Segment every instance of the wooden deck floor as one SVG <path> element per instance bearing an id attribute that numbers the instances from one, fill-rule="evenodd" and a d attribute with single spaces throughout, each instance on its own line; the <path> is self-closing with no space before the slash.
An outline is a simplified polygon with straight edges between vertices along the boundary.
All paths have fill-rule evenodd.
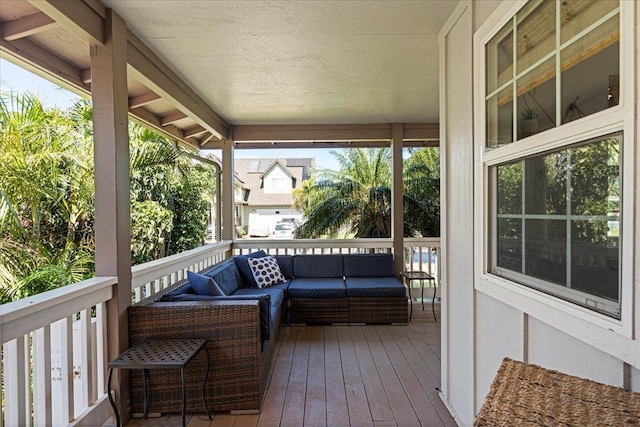
<path id="1" fill-rule="evenodd" d="M 407 326 L 317 326 L 284 328 L 271 379 L 261 413 L 257 415 L 231 415 L 217 412 L 211 421 L 203 414 L 188 414 L 188 426 L 289 426 L 293 427 L 310 426 L 456 426 L 455 422 L 438 396 L 440 384 L 440 323 L 435 323 L 429 306 L 423 312 L 416 303 L 412 323 Z M 145 420 L 130 420 L 126 426 L 181 426 L 180 414 L 170 416 Z"/>

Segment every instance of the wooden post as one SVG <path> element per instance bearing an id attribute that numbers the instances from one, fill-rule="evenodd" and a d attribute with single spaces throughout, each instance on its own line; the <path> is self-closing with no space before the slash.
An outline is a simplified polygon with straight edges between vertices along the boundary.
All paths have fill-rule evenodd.
<path id="1" fill-rule="evenodd" d="M 392 232 L 391 236 L 393 240 L 394 266 L 396 277 L 400 278 L 400 273 L 404 268 L 404 217 L 403 194 L 403 125 L 400 123 L 394 123 L 392 129 L 392 139 L 391 143 L 392 151 Z"/>
<path id="2" fill-rule="evenodd" d="M 222 194 L 223 220 L 223 240 L 228 241 L 233 240 L 235 233 L 235 227 L 234 212 L 235 206 L 234 183 L 234 164 L 233 141 L 228 139 L 223 140 L 222 157 L 223 190 Z"/>
<path id="3" fill-rule="evenodd" d="M 96 276 L 117 276 L 118 282 L 112 299 L 107 303 L 108 321 L 108 356 L 110 361 L 128 348 L 128 332 L 127 309 L 131 302 L 130 213 L 128 115 L 127 76 L 127 29 L 125 23 L 114 11 L 106 9 L 106 44 L 90 46 L 91 59 L 95 170 L 95 202 Z M 129 419 L 128 408 L 129 390 L 127 376 L 119 371 L 113 388 L 124 420 Z"/>

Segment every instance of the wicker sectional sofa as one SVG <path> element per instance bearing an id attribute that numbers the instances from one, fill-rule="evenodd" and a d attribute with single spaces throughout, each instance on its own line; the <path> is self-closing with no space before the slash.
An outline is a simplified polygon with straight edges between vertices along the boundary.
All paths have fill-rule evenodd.
<path id="1" fill-rule="evenodd" d="M 197 295 L 187 280 L 128 308 L 130 346 L 151 338 L 207 338 L 211 370 L 206 388 L 207 404 L 210 411 L 253 412 L 259 411 L 269 379 L 274 356 L 282 326 L 286 324 L 346 324 L 381 323 L 404 324 L 408 322 L 407 298 L 404 285 L 393 276 L 393 258 L 391 254 L 341 255 L 279 255 L 275 257 L 286 282 L 261 289 L 252 284 L 247 259 L 266 256 L 263 251 L 227 260 L 201 273 L 214 279 L 226 296 Z M 153 371 L 148 375 L 149 413 L 179 412 L 181 407 L 180 376 L 178 371 Z M 189 366 L 187 374 L 187 411 L 203 412 L 200 395 L 207 357 L 202 352 Z M 134 371 L 130 374 L 131 413 L 142 413 L 143 389 L 141 375 Z"/>

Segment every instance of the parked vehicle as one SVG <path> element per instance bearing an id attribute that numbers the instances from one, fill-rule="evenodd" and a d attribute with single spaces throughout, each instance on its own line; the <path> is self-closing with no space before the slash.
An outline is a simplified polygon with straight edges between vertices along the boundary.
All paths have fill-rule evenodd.
<path id="1" fill-rule="evenodd" d="M 269 224 L 265 223 L 257 222 L 259 223 L 250 223 L 249 228 L 249 233 L 250 237 L 269 237 L 270 233 L 270 231 Z"/>
<path id="2" fill-rule="evenodd" d="M 273 234 L 273 239 L 294 239 L 294 227 L 293 223 L 289 222 L 281 222 L 276 224 Z"/>

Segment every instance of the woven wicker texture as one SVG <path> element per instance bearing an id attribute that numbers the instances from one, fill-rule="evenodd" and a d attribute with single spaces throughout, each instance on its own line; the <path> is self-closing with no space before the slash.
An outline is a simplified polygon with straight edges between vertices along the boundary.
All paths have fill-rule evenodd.
<path id="1" fill-rule="evenodd" d="M 348 300 L 345 296 L 344 298 L 290 298 L 290 322 L 293 324 L 321 324 L 346 323 L 349 321 L 348 310 Z"/>
<path id="2" fill-rule="evenodd" d="M 640 394 L 553 371 L 505 358 L 493 382 L 483 405 L 473 424 L 478 427 L 517 426 L 636 426 L 640 425 Z"/>
<path id="3" fill-rule="evenodd" d="M 248 410 L 259 410 L 272 362 L 275 347 L 279 336 L 280 318 L 273 329 L 273 335 L 262 350 L 259 327 L 259 310 L 257 301 L 237 301 L 231 302 L 210 301 L 206 302 L 184 302 L 135 304 L 129 308 L 130 345 L 135 345 L 149 339 L 207 339 L 211 363 L 211 369 L 207 385 L 206 398 L 209 409 L 215 411 Z M 149 411 L 162 413 L 181 412 L 181 380 L 179 371 L 150 371 L 148 376 L 149 392 Z M 201 394 L 202 381 L 206 367 L 206 355 L 201 351 L 186 368 L 187 390 L 187 412 L 198 412 L 202 411 Z M 133 413 L 142 413 L 142 377 L 140 372 L 132 371 L 130 377 L 131 409 Z"/>
<path id="4" fill-rule="evenodd" d="M 396 323 L 408 323 L 408 299 L 405 297 L 349 297 L 349 323 L 356 323 L 379 324 Z"/>

